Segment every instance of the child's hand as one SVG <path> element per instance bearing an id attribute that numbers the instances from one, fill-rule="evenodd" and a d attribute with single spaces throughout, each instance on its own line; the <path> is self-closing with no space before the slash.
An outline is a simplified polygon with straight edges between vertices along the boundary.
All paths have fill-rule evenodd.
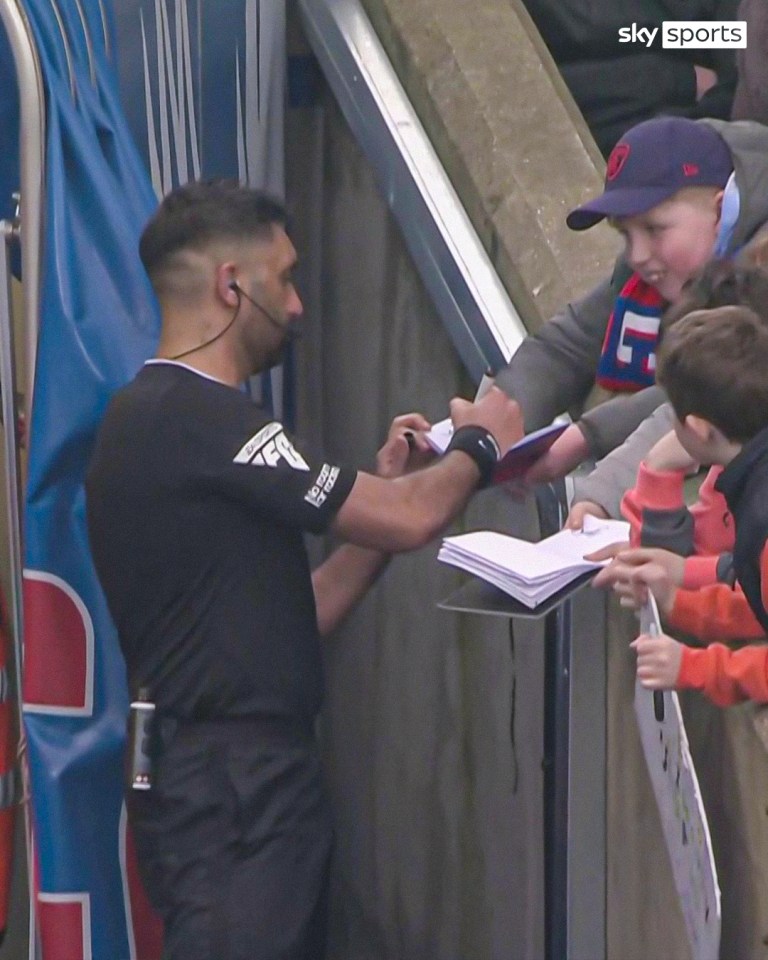
<path id="1" fill-rule="evenodd" d="M 687 472 L 697 469 L 698 465 L 678 440 L 674 431 L 670 431 L 653 446 L 645 458 L 646 466 L 657 472 L 683 470 Z"/>
<path id="2" fill-rule="evenodd" d="M 644 688 L 655 690 L 667 690 L 675 687 L 679 675 L 682 657 L 682 644 L 665 634 L 654 637 L 644 634 L 636 638 L 630 645 L 637 652 L 637 677 Z"/>
<path id="3" fill-rule="evenodd" d="M 547 452 L 540 457 L 528 470 L 523 478 L 527 485 L 548 482 L 564 476 L 581 463 L 589 454 L 589 447 L 584 435 L 578 426 L 572 424 L 557 438 Z"/>
<path id="4" fill-rule="evenodd" d="M 584 520 L 587 515 L 594 516 L 601 519 L 609 519 L 609 515 L 605 509 L 600 505 L 594 502 L 585 500 L 573 504 L 565 521 L 564 528 L 574 530 L 581 530 L 584 525 Z"/>
<path id="5" fill-rule="evenodd" d="M 665 550 L 654 548 L 639 548 L 620 551 L 616 554 L 614 545 L 589 555 L 585 559 L 598 561 L 614 555 L 612 562 L 598 573 L 592 583 L 594 587 L 611 586 L 619 596 L 621 605 L 638 609 L 647 601 L 649 589 L 655 598 L 662 612 L 669 613 L 672 608 L 677 587 L 683 582 L 684 558 Z"/>

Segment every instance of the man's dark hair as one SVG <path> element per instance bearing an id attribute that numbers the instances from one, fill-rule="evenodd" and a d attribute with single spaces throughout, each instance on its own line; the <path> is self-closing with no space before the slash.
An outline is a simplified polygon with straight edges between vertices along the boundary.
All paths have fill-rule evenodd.
<path id="1" fill-rule="evenodd" d="M 174 190 L 165 197 L 144 229 L 140 239 L 139 252 L 144 267 L 155 289 L 161 285 L 163 275 L 171 266 L 175 256 L 184 250 L 203 250 L 210 242 L 218 240 L 252 241 L 259 239 L 270 240 L 274 225 L 286 226 L 287 214 L 281 203 L 264 192 L 243 186 L 235 180 L 218 179 L 190 182 Z"/>
<path id="2" fill-rule="evenodd" d="M 681 421 L 690 414 L 704 418 L 718 428 L 729 441 L 744 443 L 768 426 L 768 321 L 749 307 L 735 305 L 695 311 L 677 322 L 665 336 L 659 353 L 657 380 L 665 389 L 677 417 Z"/>

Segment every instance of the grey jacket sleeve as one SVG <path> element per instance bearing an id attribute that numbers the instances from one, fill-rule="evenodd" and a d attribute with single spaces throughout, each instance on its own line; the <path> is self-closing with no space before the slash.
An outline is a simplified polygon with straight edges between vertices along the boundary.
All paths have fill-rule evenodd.
<path id="1" fill-rule="evenodd" d="M 684 557 L 694 554 L 694 519 L 687 507 L 684 505 L 673 509 L 652 509 L 646 508 L 642 510 L 640 544 L 644 547 L 660 547 Z"/>
<path id="2" fill-rule="evenodd" d="M 663 389 L 658 386 L 651 386 L 634 393 L 616 396 L 600 404 L 584 414 L 578 424 L 585 436 L 593 459 L 600 460 L 625 441 L 666 399 Z"/>
<path id="3" fill-rule="evenodd" d="M 572 304 L 543 324 L 538 331 L 525 339 L 506 367 L 496 375 L 496 384 L 518 401 L 522 409 L 527 433 L 540 428 L 565 411 L 578 415 L 593 385 L 606 328 L 616 298 L 616 287 L 607 279 L 584 298 Z"/>
<path id="4" fill-rule="evenodd" d="M 594 470 L 587 477 L 575 479 L 574 503 L 587 500 L 600 504 L 612 518 L 620 518 L 620 504 L 623 494 L 634 484 L 640 463 L 654 444 L 672 429 L 673 415 L 671 406 L 667 403 L 662 403 L 649 418 L 642 422 L 626 440 L 598 463 Z M 613 405 L 611 400 L 602 406 Z M 661 389 L 657 388 L 664 399 Z"/>

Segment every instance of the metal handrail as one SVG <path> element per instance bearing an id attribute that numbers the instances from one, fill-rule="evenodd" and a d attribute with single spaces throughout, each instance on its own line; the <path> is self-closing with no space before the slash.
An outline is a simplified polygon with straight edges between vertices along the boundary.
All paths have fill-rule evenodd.
<path id="1" fill-rule="evenodd" d="M 0 0 L 0 17 L 8 37 L 15 63 L 18 83 L 20 114 L 20 218 L 23 235 L 21 254 L 25 332 L 24 345 L 25 367 L 25 407 L 28 425 L 31 421 L 40 309 L 40 248 L 43 222 L 45 118 L 43 80 L 31 27 L 18 0 Z"/>
<path id="2" fill-rule="evenodd" d="M 4 421 L 5 484 L 8 531 L 7 553 L 11 569 L 11 610 L 21 769 L 24 797 L 28 797 L 27 773 L 23 761 L 24 744 L 22 667 L 24 652 L 23 576 L 24 554 L 23 505 L 25 481 L 16 428 L 18 419 L 13 320 L 10 302 L 10 279 L 8 250 L 11 243 L 21 240 L 22 296 L 24 323 L 24 405 L 27 431 L 31 425 L 40 312 L 41 244 L 43 221 L 44 181 L 45 105 L 41 68 L 30 24 L 18 0 L 0 0 L 0 20 L 7 34 L 16 70 L 20 116 L 20 189 L 18 213 L 14 220 L 0 222 L 3 248 L 0 252 L 0 399 Z M 29 959 L 36 958 L 39 944 L 36 925 L 33 852 L 29 804 L 23 804 L 25 829 L 29 908 Z"/>
<path id="3" fill-rule="evenodd" d="M 388 206 L 398 221 L 418 271 L 467 370 L 477 383 L 488 368 L 496 370 L 509 360 L 526 335 L 524 324 L 510 299 L 399 80 L 359 0 L 299 0 L 305 32 L 350 127 L 375 172 Z"/>

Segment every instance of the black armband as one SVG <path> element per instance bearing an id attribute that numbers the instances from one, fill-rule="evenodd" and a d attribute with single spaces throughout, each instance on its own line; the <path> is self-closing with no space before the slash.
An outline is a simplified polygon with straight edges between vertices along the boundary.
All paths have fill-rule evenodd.
<path id="1" fill-rule="evenodd" d="M 457 450 L 461 451 L 470 456 L 477 466 L 480 472 L 480 486 L 485 487 L 490 483 L 496 466 L 501 456 L 500 449 L 493 435 L 483 427 L 472 425 L 465 425 L 455 431 L 445 453 Z"/>

